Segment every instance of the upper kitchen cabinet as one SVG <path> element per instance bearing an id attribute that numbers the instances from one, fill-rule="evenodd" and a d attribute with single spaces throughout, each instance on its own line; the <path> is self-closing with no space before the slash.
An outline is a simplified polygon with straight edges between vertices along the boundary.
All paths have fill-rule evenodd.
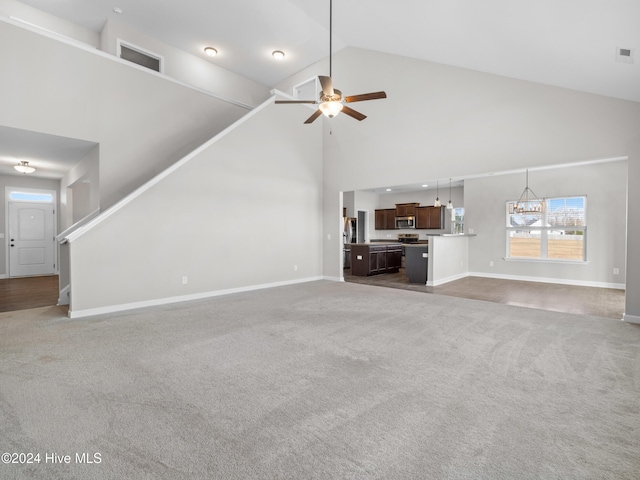
<path id="1" fill-rule="evenodd" d="M 445 224 L 445 207 L 424 206 L 426 207 L 416 207 L 416 229 L 443 229 Z"/>
<path id="2" fill-rule="evenodd" d="M 396 213 L 396 209 L 380 209 L 375 211 L 375 230 L 381 230 L 396 229 L 395 220 Z"/>
<path id="3" fill-rule="evenodd" d="M 396 204 L 395 216 L 400 217 L 407 217 L 416 215 L 416 208 L 421 204 L 417 203 L 403 203 L 401 204 Z"/>

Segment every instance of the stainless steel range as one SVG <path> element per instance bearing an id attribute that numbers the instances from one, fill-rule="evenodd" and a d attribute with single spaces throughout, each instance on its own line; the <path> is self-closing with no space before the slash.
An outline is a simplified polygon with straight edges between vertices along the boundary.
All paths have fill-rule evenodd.
<path id="1" fill-rule="evenodd" d="M 419 239 L 419 234 L 398 234 L 398 242 L 403 244 L 410 243 L 417 243 Z"/>
<path id="2" fill-rule="evenodd" d="M 404 234 L 400 233 L 402 234 L 398 234 L 398 242 L 403 244 L 402 253 L 401 268 L 405 268 L 405 251 L 404 244 L 410 244 L 417 243 L 419 239 L 419 234 Z"/>

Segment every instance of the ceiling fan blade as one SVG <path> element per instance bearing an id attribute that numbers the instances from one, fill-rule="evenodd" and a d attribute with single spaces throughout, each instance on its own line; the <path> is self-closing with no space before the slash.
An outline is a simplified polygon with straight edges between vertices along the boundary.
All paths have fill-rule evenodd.
<path id="1" fill-rule="evenodd" d="M 344 113 L 359 121 L 361 121 L 368 117 L 365 116 L 365 115 L 350 108 L 351 107 L 343 106 L 342 111 L 342 113 Z"/>
<path id="2" fill-rule="evenodd" d="M 304 123 L 305 124 L 309 124 L 316 120 L 322 113 L 319 109 L 307 119 Z"/>
<path id="3" fill-rule="evenodd" d="M 310 100 L 276 100 L 275 103 L 278 104 L 316 104 L 316 101 Z"/>
<path id="4" fill-rule="evenodd" d="M 343 99 L 347 102 L 354 102 L 370 100 L 387 98 L 386 94 L 383 90 L 378 92 L 375 92 L 357 95 L 348 96 Z"/>
<path id="5" fill-rule="evenodd" d="M 323 93 L 328 96 L 333 96 L 334 94 L 331 77 L 322 76 L 318 76 L 319 79 L 321 84 Z"/>

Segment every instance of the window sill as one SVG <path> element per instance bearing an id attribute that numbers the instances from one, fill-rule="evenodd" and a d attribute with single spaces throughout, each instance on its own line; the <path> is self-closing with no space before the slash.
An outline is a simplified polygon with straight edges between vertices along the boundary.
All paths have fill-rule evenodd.
<path id="1" fill-rule="evenodd" d="M 540 263 L 558 264 L 579 265 L 588 265 L 590 261 L 574 260 L 548 259 L 529 258 L 523 257 L 506 257 L 502 259 L 508 262 L 517 262 Z"/>

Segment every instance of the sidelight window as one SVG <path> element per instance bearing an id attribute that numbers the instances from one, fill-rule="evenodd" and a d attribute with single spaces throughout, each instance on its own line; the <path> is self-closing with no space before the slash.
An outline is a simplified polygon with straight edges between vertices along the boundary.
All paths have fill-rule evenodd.
<path id="1" fill-rule="evenodd" d="M 542 200 L 544 207 L 538 212 L 518 213 L 515 208 L 516 201 L 507 202 L 506 209 L 507 259 L 520 259 L 586 262 L 586 234 L 587 230 L 586 213 L 586 196 L 573 196 L 569 197 L 550 198 Z"/>

